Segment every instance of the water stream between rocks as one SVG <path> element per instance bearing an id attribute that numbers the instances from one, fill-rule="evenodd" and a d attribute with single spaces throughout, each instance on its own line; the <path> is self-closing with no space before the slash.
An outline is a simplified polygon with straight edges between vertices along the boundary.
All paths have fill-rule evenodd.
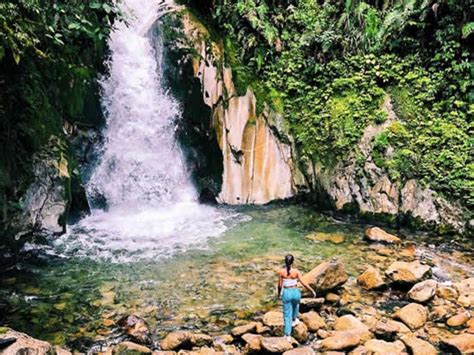
<path id="1" fill-rule="evenodd" d="M 275 270 L 281 267 L 284 254 L 290 252 L 296 256 L 297 267 L 306 272 L 323 260 L 334 257 L 342 261 L 351 277 L 349 283 L 370 264 L 384 270 L 392 261 L 420 259 L 433 266 L 434 279 L 458 281 L 474 274 L 472 246 L 464 246 L 464 253 L 459 242 L 420 235 L 406 235 L 402 246 L 381 247 L 362 240 L 364 225 L 340 222 L 301 206 L 275 204 L 263 207 L 222 208 L 222 213 L 232 213 L 237 219 L 229 229 L 205 243 L 183 250 L 176 250 L 170 257 L 138 258 L 127 262 L 101 258 L 58 254 L 61 248 L 49 247 L 35 250 L 36 257 L 3 274 L 0 286 L 1 312 L 0 323 L 56 344 L 65 344 L 74 349 L 85 350 L 96 344 L 122 337 L 122 332 L 115 322 L 123 316 L 134 313 L 143 317 L 148 323 L 156 340 L 170 331 L 178 329 L 193 329 L 214 334 L 227 330 L 239 319 L 245 319 L 277 306 Z M 382 292 L 361 292 L 355 295 L 353 291 L 341 293 L 350 302 L 389 308 L 405 302 L 395 293 L 388 296 L 394 303 L 387 303 L 387 295 L 381 298 Z"/>

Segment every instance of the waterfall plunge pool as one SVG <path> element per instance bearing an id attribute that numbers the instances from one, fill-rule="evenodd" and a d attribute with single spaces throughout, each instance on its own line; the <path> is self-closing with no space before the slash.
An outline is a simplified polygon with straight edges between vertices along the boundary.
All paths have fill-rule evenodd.
<path id="1" fill-rule="evenodd" d="M 472 248 L 465 247 L 463 252 L 456 250 L 454 242 L 445 238 L 437 242 L 433 236 L 405 235 L 403 246 L 389 248 L 393 251 L 388 255 L 378 252 L 378 247 L 362 240 L 364 225 L 340 222 L 302 206 L 273 204 L 261 207 L 216 207 L 219 213 L 230 215 L 229 219 L 223 222 L 227 229 L 212 236 L 204 243 L 188 244 L 186 248 L 179 247 L 166 255 L 159 253 L 159 244 L 153 249 L 157 254 L 142 255 L 132 246 L 129 252 L 123 247 L 115 259 L 105 254 L 83 254 L 66 251 L 61 243 L 35 249 L 34 257 L 1 274 L 0 291 L 0 323 L 38 338 L 85 352 L 93 346 L 123 337 L 122 332 L 115 323 L 124 315 L 134 313 L 146 319 L 155 340 L 170 331 L 180 329 L 197 329 L 214 335 L 232 327 L 235 321 L 267 310 L 278 305 L 275 295 L 275 270 L 281 266 L 283 256 L 291 251 L 296 257 L 297 267 L 306 272 L 323 260 L 334 257 L 342 261 L 351 277 L 350 282 L 370 264 L 384 269 L 393 261 L 418 257 L 433 266 L 435 279 L 457 281 L 474 274 Z M 73 246 L 75 236 L 82 244 L 84 236 L 77 230 L 64 237 Z M 358 302 L 371 304 L 375 299 L 368 297 Z M 411 242 L 415 242 L 416 248 L 411 248 Z M 184 238 L 183 233 L 175 238 Z"/>

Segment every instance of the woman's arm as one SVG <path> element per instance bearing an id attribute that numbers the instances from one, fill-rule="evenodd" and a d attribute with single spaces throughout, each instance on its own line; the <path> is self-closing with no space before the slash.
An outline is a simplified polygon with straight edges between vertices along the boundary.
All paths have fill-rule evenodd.
<path id="1" fill-rule="evenodd" d="M 316 293 L 307 283 L 303 281 L 301 273 L 298 270 L 298 279 L 301 284 L 309 291 L 312 292 L 314 298 L 316 298 Z"/>
<path id="2" fill-rule="evenodd" d="M 278 276 L 278 298 L 280 298 L 282 289 L 283 279 L 281 274 L 279 271 Z"/>

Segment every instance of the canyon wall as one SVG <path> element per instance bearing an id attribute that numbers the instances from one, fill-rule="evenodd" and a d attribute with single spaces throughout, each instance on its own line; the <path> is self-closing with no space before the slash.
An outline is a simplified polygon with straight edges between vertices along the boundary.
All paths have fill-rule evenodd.
<path id="1" fill-rule="evenodd" d="M 283 121 L 281 116 L 266 105 L 261 113 L 257 113 L 256 97 L 250 86 L 244 96 L 238 96 L 234 83 L 231 69 L 223 64 L 223 50 L 218 42 L 208 42 L 209 36 L 208 30 L 186 12 L 183 17 L 183 25 L 186 36 L 191 42 L 197 54 L 192 60 L 194 76 L 200 80 L 204 103 L 211 108 L 212 122 L 223 157 L 223 175 L 221 191 L 217 198 L 220 203 L 233 204 L 263 204 L 273 200 L 291 198 L 296 192 L 301 179 L 294 162 L 294 154 L 291 143 L 280 140 L 276 135 L 277 129 L 274 123 Z"/>

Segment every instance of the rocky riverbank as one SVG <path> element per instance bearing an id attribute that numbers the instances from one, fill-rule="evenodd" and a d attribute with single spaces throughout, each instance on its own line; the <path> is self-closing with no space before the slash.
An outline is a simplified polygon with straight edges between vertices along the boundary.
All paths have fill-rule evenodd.
<path id="1" fill-rule="evenodd" d="M 435 265 L 428 265 L 417 255 L 416 246 L 378 228 L 368 228 L 362 238 L 374 249 L 379 260 L 375 262 L 370 257 L 369 265 L 363 267 L 357 278 L 349 277 L 343 264 L 335 259 L 323 261 L 303 277 L 318 290 L 318 298 L 302 298 L 300 322 L 293 330 L 293 339 L 287 342 L 282 336 L 282 315 L 279 307 L 263 312 L 257 312 L 235 320 L 231 325 L 223 327 L 220 333 L 205 334 L 196 330 L 190 331 L 184 323 L 180 330 L 170 332 L 158 340 L 149 325 L 138 315 L 128 315 L 109 320 L 110 325 L 116 324 L 122 336 L 109 343 L 101 343 L 91 348 L 90 353 L 118 354 L 125 353 L 185 354 L 244 353 L 261 353 L 312 354 L 318 353 L 361 354 L 468 354 L 474 352 L 474 277 L 451 281 L 440 277 Z M 18 354 L 20 350 L 28 348 L 39 354 L 65 351 L 35 340 L 17 332 L 3 328 L 0 337 L 4 354 Z M 317 233 L 308 237 L 317 240 L 323 237 Z"/>

